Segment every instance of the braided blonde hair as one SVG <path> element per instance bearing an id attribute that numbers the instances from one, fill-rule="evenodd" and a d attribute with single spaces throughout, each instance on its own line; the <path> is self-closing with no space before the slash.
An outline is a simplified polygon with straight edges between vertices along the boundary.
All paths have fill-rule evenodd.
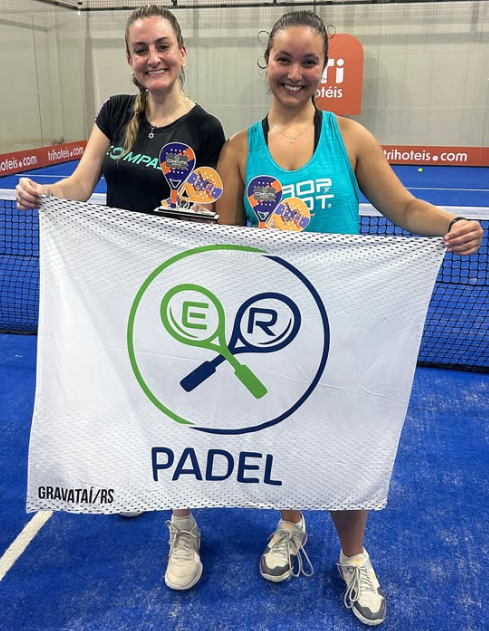
<path id="1" fill-rule="evenodd" d="M 151 17 L 161 17 L 169 22 L 176 37 L 179 49 L 184 48 L 184 42 L 180 26 L 175 16 L 167 9 L 154 4 L 136 9 L 129 17 L 126 25 L 125 36 L 126 53 L 130 57 L 129 42 L 129 34 L 130 28 L 136 20 Z M 134 147 L 139 130 L 141 119 L 141 114 L 145 112 L 147 101 L 147 89 L 139 83 L 134 76 L 132 80 L 139 90 L 134 103 L 133 110 L 133 114 L 126 128 L 124 137 L 123 150 L 124 150 L 119 159 L 123 158 Z M 185 79 L 184 69 L 182 68 L 180 72 L 180 84 L 183 86 Z"/>

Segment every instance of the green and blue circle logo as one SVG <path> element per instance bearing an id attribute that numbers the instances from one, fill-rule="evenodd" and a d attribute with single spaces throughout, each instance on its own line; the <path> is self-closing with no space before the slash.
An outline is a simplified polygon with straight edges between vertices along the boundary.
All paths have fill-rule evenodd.
<path id="1" fill-rule="evenodd" d="M 145 395 L 168 418 L 203 432 L 218 434 L 240 434 L 257 431 L 281 423 L 306 402 L 318 384 L 325 367 L 329 350 L 329 326 L 326 310 L 318 293 L 305 274 L 284 259 L 251 247 L 230 245 L 212 245 L 188 250 L 165 261 L 150 274 L 138 291 L 130 311 L 127 333 L 128 354 L 134 374 Z"/>

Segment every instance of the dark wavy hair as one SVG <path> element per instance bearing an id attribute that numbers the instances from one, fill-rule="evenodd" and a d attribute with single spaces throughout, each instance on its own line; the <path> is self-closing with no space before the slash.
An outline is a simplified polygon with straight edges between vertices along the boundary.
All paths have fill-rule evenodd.
<path id="1" fill-rule="evenodd" d="M 326 66 L 328 59 L 329 40 L 327 28 L 325 27 L 324 23 L 320 17 L 312 11 L 301 10 L 299 11 L 292 11 L 284 14 L 274 25 L 268 36 L 267 46 L 264 55 L 266 63 L 268 63 L 270 52 L 274 43 L 275 36 L 278 32 L 294 26 L 304 26 L 309 28 L 316 32 L 321 36 L 323 43 L 325 59 L 324 66 Z"/>

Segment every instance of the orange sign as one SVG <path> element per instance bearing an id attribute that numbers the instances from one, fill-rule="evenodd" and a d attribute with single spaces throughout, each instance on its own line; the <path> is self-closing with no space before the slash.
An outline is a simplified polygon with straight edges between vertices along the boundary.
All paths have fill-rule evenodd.
<path id="1" fill-rule="evenodd" d="M 0 177 L 12 174 L 53 165 L 73 160 L 80 159 L 88 142 L 84 141 L 73 142 L 5 154 L 0 154 Z"/>
<path id="2" fill-rule="evenodd" d="M 316 105 L 321 109 L 330 111 L 340 115 L 357 115 L 361 113 L 361 104 L 364 54 L 361 43 L 352 35 L 344 34 L 336 34 L 329 40 L 329 48 L 328 61 L 316 94 Z"/>

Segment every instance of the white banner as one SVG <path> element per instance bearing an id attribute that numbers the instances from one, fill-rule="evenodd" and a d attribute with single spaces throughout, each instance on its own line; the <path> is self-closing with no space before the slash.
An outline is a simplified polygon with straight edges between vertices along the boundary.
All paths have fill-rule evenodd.
<path id="1" fill-rule="evenodd" d="M 41 210 L 41 294 L 36 398 L 30 445 L 27 510 L 48 509 L 96 513 L 193 507 L 245 507 L 323 509 L 381 509 L 386 503 L 390 479 L 409 398 L 426 311 L 444 251 L 442 239 L 314 234 L 197 224 L 86 204 L 48 199 Z"/>

